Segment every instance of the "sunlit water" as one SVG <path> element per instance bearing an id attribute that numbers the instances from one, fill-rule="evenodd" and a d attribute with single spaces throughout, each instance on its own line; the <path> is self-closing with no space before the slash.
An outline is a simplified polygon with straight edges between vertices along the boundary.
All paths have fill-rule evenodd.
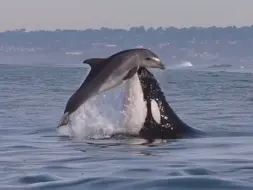
<path id="1" fill-rule="evenodd" d="M 201 71 L 192 66 L 187 69 L 179 69 L 162 71 L 152 70 L 164 89 L 168 101 L 181 119 L 191 126 L 203 131 L 207 134 L 204 138 L 183 139 L 149 145 L 142 145 L 142 140 L 127 138 L 122 139 L 102 138 L 103 134 L 93 126 L 91 136 L 97 138 L 86 138 L 78 139 L 59 136 L 56 127 L 62 114 L 68 99 L 85 78 L 87 71 L 83 66 L 77 67 L 49 66 L 7 65 L 1 64 L 0 70 L 0 189 L 7 189 L 103 189 L 176 189 L 180 190 L 189 189 L 253 189 L 253 137 L 253 74 L 246 72 L 224 72 L 224 69 L 210 68 L 205 71 Z M 100 97 L 90 108 L 92 119 L 89 124 L 96 122 L 100 124 L 98 129 L 102 127 L 117 131 L 121 126 L 117 123 L 121 107 L 123 93 L 120 87 Z M 115 124 L 108 127 L 111 123 Z"/>

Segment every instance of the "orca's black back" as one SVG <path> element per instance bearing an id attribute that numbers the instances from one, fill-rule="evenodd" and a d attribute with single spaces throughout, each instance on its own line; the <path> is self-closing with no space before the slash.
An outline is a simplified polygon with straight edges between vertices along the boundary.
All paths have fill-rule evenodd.
<path id="1" fill-rule="evenodd" d="M 151 141 L 156 138 L 163 139 L 173 139 L 180 138 L 188 134 L 192 134 L 196 132 L 195 130 L 183 122 L 176 114 L 173 110 L 168 103 L 159 83 L 156 79 L 153 74 L 144 67 L 138 68 L 138 74 L 141 84 L 144 96 L 144 99 L 147 103 L 147 116 L 144 124 L 140 132 L 140 134 L 142 137 Z M 155 100 L 157 103 L 160 111 L 161 117 L 161 121 L 159 125 L 154 119 L 151 112 L 151 100 Z"/>

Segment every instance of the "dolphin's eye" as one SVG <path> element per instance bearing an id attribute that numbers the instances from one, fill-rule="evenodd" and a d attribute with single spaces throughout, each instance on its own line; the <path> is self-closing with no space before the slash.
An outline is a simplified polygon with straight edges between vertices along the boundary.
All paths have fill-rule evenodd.
<path id="1" fill-rule="evenodd" d="M 160 62 L 160 59 L 156 57 L 148 57 L 145 59 L 149 61 Z"/>

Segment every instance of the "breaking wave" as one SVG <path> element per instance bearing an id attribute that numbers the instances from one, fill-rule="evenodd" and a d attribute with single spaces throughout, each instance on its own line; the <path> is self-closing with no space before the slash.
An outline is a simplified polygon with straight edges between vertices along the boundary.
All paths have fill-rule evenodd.
<path id="1" fill-rule="evenodd" d="M 229 68 L 233 66 L 230 64 L 215 64 L 207 67 L 210 68 Z"/>
<path id="2" fill-rule="evenodd" d="M 189 68 L 195 66 L 189 61 L 181 61 L 180 63 L 176 63 L 172 65 L 167 65 L 166 68 L 175 69 L 180 69 Z"/>
<path id="3" fill-rule="evenodd" d="M 184 68 L 185 67 L 191 67 L 194 65 L 190 62 L 188 61 L 184 61 L 180 63 L 179 66 L 180 67 Z"/>

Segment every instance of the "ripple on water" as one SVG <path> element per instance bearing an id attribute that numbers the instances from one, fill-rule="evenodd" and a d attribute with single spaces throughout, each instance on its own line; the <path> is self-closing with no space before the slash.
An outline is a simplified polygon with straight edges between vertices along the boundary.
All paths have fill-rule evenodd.
<path id="1" fill-rule="evenodd" d="M 0 86 L 0 189 L 69 189 L 73 190 L 90 189 L 113 189 L 174 189 L 179 190 L 212 189 L 217 190 L 232 189 L 252 189 L 252 173 L 253 165 L 252 136 L 253 132 L 252 124 L 253 102 L 252 93 L 253 75 L 221 72 L 211 72 L 165 71 L 164 75 L 158 74 L 168 100 L 178 115 L 187 123 L 206 132 L 207 137 L 203 138 L 174 140 L 164 143 L 144 145 L 137 139 L 86 139 L 81 142 L 70 138 L 58 137 L 56 130 L 58 120 L 67 100 L 82 81 L 85 72 L 81 68 L 33 67 L 20 67 L 16 66 L 4 67 L 0 65 L 0 75 L 2 80 Z M 117 109 L 120 104 L 113 98 L 109 98 L 108 106 Z"/>
<path id="2" fill-rule="evenodd" d="M 39 175 L 32 175 L 21 177 L 18 182 L 22 184 L 28 184 L 43 183 L 47 182 L 58 181 L 59 179 L 54 176 L 51 176 L 47 174 L 41 174 Z"/>
<path id="3" fill-rule="evenodd" d="M 218 177 L 204 176 L 190 176 L 184 177 L 186 176 L 166 177 L 168 178 L 156 176 L 152 179 L 138 179 L 130 177 L 89 177 L 70 180 L 59 180 L 53 177 L 50 177 L 46 175 L 36 175 L 34 176 L 26 176 L 21 178 L 19 182 L 26 184 L 26 186 L 16 186 L 16 189 L 20 189 L 24 188 L 29 189 L 63 189 L 61 190 L 70 189 L 100 189 L 107 189 L 109 190 L 114 189 L 118 189 L 122 190 L 126 189 L 164 189 L 183 190 L 188 189 L 186 190 L 205 189 L 223 190 L 226 189 L 238 189 L 251 190 L 252 187 L 244 182 L 232 180 L 223 179 L 222 177 L 216 178 Z"/>
<path id="4" fill-rule="evenodd" d="M 200 176 L 215 175 L 216 173 L 217 172 L 213 172 L 213 171 L 202 168 L 188 168 L 184 170 L 185 173 L 191 176 L 200 175 Z"/>

